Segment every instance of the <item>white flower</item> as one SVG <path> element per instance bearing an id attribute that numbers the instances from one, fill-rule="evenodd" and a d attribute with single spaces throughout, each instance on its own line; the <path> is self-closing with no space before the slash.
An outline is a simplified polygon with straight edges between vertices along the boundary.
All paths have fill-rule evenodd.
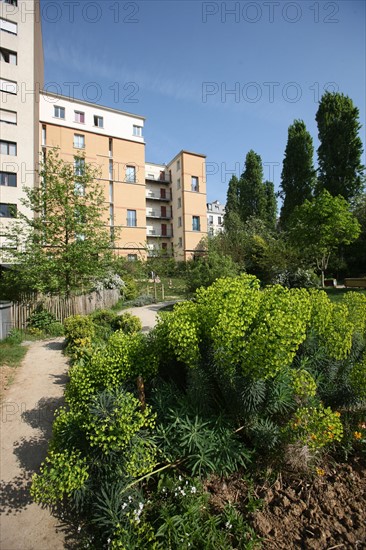
<path id="1" fill-rule="evenodd" d="M 110 544 L 111 540 L 109 537 L 107 540 L 108 546 Z"/>
<path id="2" fill-rule="evenodd" d="M 225 526 L 227 529 L 231 529 L 232 527 L 232 525 L 228 520 L 225 525 Z"/>
<path id="3" fill-rule="evenodd" d="M 186 494 L 184 490 L 181 490 L 181 495 L 183 496 L 187 495 Z"/>
<path id="4" fill-rule="evenodd" d="M 181 480 L 182 482 L 182 478 L 180 474 L 178 478 L 180 482 Z"/>
<path id="5" fill-rule="evenodd" d="M 139 504 L 139 508 L 141 511 L 144 507 L 144 504 L 140 502 Z"/>
<path id="6" fill-rule="evenodd" d="M 127 507 L 127 503 L 123 503 L 122 506 L 122 510 L 123 510 Z"/>
<path id="7" fill-rule="evenodd" d="M 192 486 L 191 489 L 191 493 L 196 493 L 197 491 L 196 487 L 194 486 Z"/>
<path id="8" fill-rule="evenodd" d="M 82 531 L 81 530 L 81 526 L 79 525 L 77 529 L 78 532 Z"/>

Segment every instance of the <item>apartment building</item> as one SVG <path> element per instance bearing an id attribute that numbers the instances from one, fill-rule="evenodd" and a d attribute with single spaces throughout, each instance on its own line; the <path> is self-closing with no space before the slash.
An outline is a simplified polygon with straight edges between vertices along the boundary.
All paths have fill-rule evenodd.
<path id="1" fill-rule="evenodd" d="M 221 204 L 218 200 L 217 200 L 207 204 L 207 212 L 208 234 L 209 236 L 213 236 L 223 231 L 224 228 L 223 223 L 225 212 L 225 206 Z"/>
<path id="2" fill-rule="evenodd" d="M 36 168 L 39 152 L 39 118 L 38 113 L 39 91 L 43 86 L 43 52 L 39 2 L 35 0 L 0 0 L 0 93 L 1 97 L 0 112 L 0 247 L 4 245 L 3 228 L 9 224 L 19 208 L 23 208 L 20 202 L 24 195 L 22 189 L 24 185 L 31 187 L 37 184 Z"/>
<path id="3" fill-rule="evenodd" d="M 167 164 L 145 164 L 144 117 L 69 97 L 43 91 L 43 52 L 39 0 L 0 0 L 0 38 L 1 97 L 0 124 L 1 135 L 0 251 L 6 244 L 1 234 L 1 227 L 8 225 L 21 207 L 22 186 L 32 187 L 38 185 L 36 169 L 41 155 L 45 157 L 51 148 L 57 148 L 61 159 L 74 164 L 76 174 L 85 162 L 97 167 L 106 205 L 105 223 L 109 226 L 116 252 L 132 260 L 162 254 L 181 260 L 192 258 L 200 248 L 199 243 L 207 233 L 205 156 L 182 150 Z"/>
<path id="4" fill-rule="evenodd" d="M 145 163 L 145 144 L 143 134 L 145 119 L 141 116 L 50 93 L 40 92 L 40 141 L 44 155 L 51 148 L 57 148 L 62 159 L 75 165 L 75 170 L 80 170 L 80 162 L 86 162 L 100 169 L 100 182 L 103 188 L 108 214 L 105 220 L 115 238 L 114 244 L 116 252 L 131 259 L 143 258 L 160 254 L 174 257 L 179 260 L 188 259 L 195 255 L 202 237 L 207 234 L 206 203 L 205 156 L 183 150 L 167 165 Z"/>

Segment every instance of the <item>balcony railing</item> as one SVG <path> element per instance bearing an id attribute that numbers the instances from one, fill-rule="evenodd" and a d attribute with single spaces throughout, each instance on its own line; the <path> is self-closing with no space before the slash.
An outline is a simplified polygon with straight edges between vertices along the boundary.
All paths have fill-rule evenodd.
<path id="1" fill-rule="evenodd" d="M 146 181 L 151 182 L 164 184 L 168 184 L 171 183 L 170 180 L 169 176 L 165 176 L 164 178 L 158 177 L 160 178 L 156 178 L 152 176 L 146 176 Z"/>
<path id="2" fill-rule="evenodd" d="M 160 229 L 153 229 L 151 230 L 147 230 L 147 236 L 150 237 L 170 238 L 173 237 L 173 232 L 170 230 L 168 230 L 164 232 Z"/>
<path id="3" fill-rule="evenodd" d="M 172 216 L 169 212 L 165 212 L 167 213 L 163 215 L 161 212 L 153 211 L 148 211 L 146 212 L 146 216 L 147 218 L 164 219 L 171 219 L 172 217 Z"/>
<path id="4" fill-rule="evenodd" d="M 146 194 L 146 198 L 152 200 L 156 200 L 165 201 L 169 202 L 171 199 L 171 195 L 170 193 L 160 194 L 151 192 L 153 191 L 148 191 Z"/>

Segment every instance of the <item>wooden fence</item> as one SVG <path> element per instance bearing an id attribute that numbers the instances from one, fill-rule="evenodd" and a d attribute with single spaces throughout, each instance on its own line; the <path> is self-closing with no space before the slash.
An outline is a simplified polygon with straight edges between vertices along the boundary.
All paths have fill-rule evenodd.
<path id="1" fill-rule="evenodd" d="M 120 291 L 116 289 L 106 289 L 101 291 L 96 291 L 86 295 L 74 296 L 67 298 L 39 295 L 27 297 L 21 302 L 14 302 L 11 306 L 11 322 L 12 328 L 25 329 L 27 320 L 32 312 L 36 309 L 37 305 L 42 304 L 44 309 L 54 314 L 58 321 L 62 321 L 70 315 L 84 314 L 88 314 L 98 309 L 110 308 L 117 303 L 120 297 Z"/>

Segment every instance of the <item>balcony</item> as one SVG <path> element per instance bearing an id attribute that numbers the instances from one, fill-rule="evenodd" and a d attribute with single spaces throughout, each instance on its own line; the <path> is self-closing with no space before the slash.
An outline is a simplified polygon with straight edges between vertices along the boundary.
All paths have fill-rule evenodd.
<path id="1" fill-rule="evenodd" d="M 155 193 L 151 191 L 147 191 L 146 195 L 146 199 L 153 200 L 169 202 L 171 199 L 171 194 L 170 192 L 160 193 Z"/>
<path id="2" fill-rule="evenodd" d="M 147 230 L 147 237 L 169 238 L 173 238 L 173 234 L 172 230 L 170 230 L 162 231 L 162 229 L 156 228 L 157 229 Z"/>
<path id="3" fill-rule="evenodd" d="M 162 175 L 159 176 L 161 177 L 155 177 L 151 174 L 145 177 L 146 182 L 151 182 L 161 184 L 170 184 L 171 182 L 168 174 Z"/>
<path id="4" fill-rule="evenodd" d="M 166 220 L 170 220 L 172 217 L 172 215 L 167 212 L 165 214 L 161 212 L 157 211 L 147 211 L 146 214 L 146 218 L 161 219 Z"/>

